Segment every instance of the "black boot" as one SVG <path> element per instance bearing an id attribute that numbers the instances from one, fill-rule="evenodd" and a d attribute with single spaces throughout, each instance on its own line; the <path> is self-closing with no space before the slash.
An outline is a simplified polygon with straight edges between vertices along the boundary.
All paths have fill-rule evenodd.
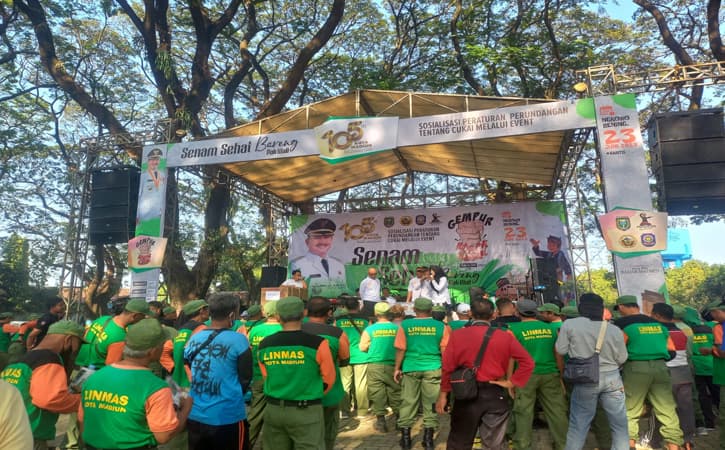
<path id="1" fill-rule="evenodd" d="M 400 443 L 401 449 L 406 450 L 408 450 L 412 448 L 411 432 L 411 428 L 401 428 L 401 438 Z"/>
<path id="2" fill-rule="evenodd" d="M 434 445 L 434 435 L 435 429 L 433 428 L 425 428 L 424 430 L 423 441 L 422 443 L 425 450 L 434 450 L 435 446 Z"/>
<path id="3" fill-rule="evenodd" d="M 380 414 L 377 418 L 376 422 L 374 425 L 374 429 L 379 432 L 386 433 L 388 432 L 385 416 Z"/>

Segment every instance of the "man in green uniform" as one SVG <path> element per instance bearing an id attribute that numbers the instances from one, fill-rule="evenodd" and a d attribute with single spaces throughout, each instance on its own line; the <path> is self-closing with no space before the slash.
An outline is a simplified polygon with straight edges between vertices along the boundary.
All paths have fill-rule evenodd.
<path id="1" fill-rule="evenodd" d="M 248 309 L 245 311 L 247 316 L 244 321 L 244 325 L 247 330 L 251 327 L 255 326 L 258 323 L 265 320 L 262 313 L 262 309 L 260 305 L 250 305 Z"/>
<path id="2" fill-rule="evenodd" d="M 368 353 L 368 396 L 371 403 L 373 412 L 376 416 L 377 420 L 374 426 L 375 430 L 381 432 L 388 432 L 385 417 L 388 405 L 392 409 L 396 422 L 399 414 L 400 402 L 400 385 L 394 381 L 394 372 L 396 351 L 394 345 L 396 335 L 399 327 L 388 320 L 387 315 L 390 305 L 382 302 L 375 305 L 374 312 L 377 320 L 375 324 L 368 326 L 363 332 L 359 346 L 360 350 Z"/>
<path id="3" fill-rule="evenodd" d="M 76 355 L 83 341 L 84 328 L 75 322 L 63 320 L 50 325 L 43 340 L 20 361 L 9 366 L 0 373 L 0 378 L 14 385 L 21 393 L 31 425 L 35 450 L 43 450 L 48 448 L 47 441 L 55 439 L 56 423 L 60 414 L 77 411 L 80 401 L 79 393 L 70 391 L 68 387 L 68 378 Z"/>
<path id="4" fill-rule="evenodd" d="M 537 305 L 533 300 L 524 299 L 517 302 L 517 306 L 522 322 L 509 323 L 509 329 L 531 356 L 535 363 L 533 374 L 525 386 L 516 390 L 513 408 L 515 427 L 513 439 L 514 448 L 518 450 L 529 450 L 532 445 L 532 429 L 536 400 L 540 402 L 556 450 L 561 450 L 565 447 L 568 427 L 567 409 L 565 392 L 560 375 L 564 360 L 555 350 L 558 328 L 551 324 L 536 319 Z"/>
<path id="5" fill-rule="evenodd" d="M 369 405 L 367 394 L 367 354 L 359 349 L 360 337 L 363 331 L 369 324 L 368 318 L 360 312 L 360 306 L 359 299 L 355 297 L 346 297 L 343 302 L 348 314 L 337 317 L 335 325 L 343 330 L 347 336 L 350 344 L 350 365 L 340 368 L 341 379 L 345 395 L 341 407 L 343 418 L 351 413 L 353 417 L 357 415 L 366 416 Z"/>
<path id="6" fill-rule="evenodd" d="M 306 305 L 308 321 L 302 324 L 302 330 L 307 333 L 323 337 L 327 340 L 335 366 L 336 376 L 334 386 L 322 398 L 323 413 L 325 428 L 325 450 L 333 450 L 338 432 L 340 417 L 340 403 L 344 396 L 344 392 L 340 378 L 340 368 L 349 365 L 350 355 L 350 346 L 347 336 L 342 330 L 327 323 L 332 314 L 332 304 L 328 299 L 316 296 L 309 299 Z"/>
<path id="7" fill-rule="evenodd" d="M 560 307 L 553 303 L 545 303 L 538 307 L 537 310 L 539 314 L 542 321 L 552 324 L 557 333 L 563 322 L 560 316 L 561 312 Z"/>
<path id="8" fill-rule="evenodd" d="M 712 350 L 714 339 L 712 327 L 702 321 L 697 310 L 687 307 L 684 320 L 693 330 L 692 359 L 695 375 L 695 381 L 703 422 L 698 425 L 705 430 L 698 430 L 706 433 L 714 430 L 716 419 L 713 406 L 719 399 L 719 387 L 713 383 L 713 359 Z"/>
<path id="9" fill-rule="evenodd" d="M 160 359 L 163 344 L 168 338 L 157 319 L 144 319 L 129 328 L 123 352 L 124 359 L 99 370 L 90 376 L 83 385 L 81 405 L 78 416 L 83 428 L 83 439 L 89 449 L 124 449 L 153 448 L 168 441 L 184 429 L 192 404 L 192 397 L 182 396 L 179 400 L 179 411 L 175 411 L 173 396 L 168 384 L 153 374 L 149 368 L 150 362 Z"/>
<path id="10" fill-rule="evenodd" d="M 709 312 L 716 324 L 712 327 L 713 333 L 713 346 L 711 352 L 713 356 L 713 384 L 720 386 L 720 396 L 718 422 L 718 427 L 720 430 L 720 449 L 725 450 L 725 410 L 725 350 L 723 347 L 723 339 L 724 333 L 723 327 L 725 323 L 725 298 L 712 304 L 708 305 Z"/>
<path id="11" fill-rule="evenodd" d="M 185 322 L 179 327 L 179 331 L 172 341 L 173 348 L 172 352 L 173 356 L 173 369 L 171 373 L 172 378 L 180 387 L 188 390 L 190 386 L 190 372 L 184 361 L 184 353 L 185 347 L 190 338 L 197 332 L 208 327 L 204 323 L 209 317 L 209 309 L 206 300 L 197 299 L 187 302 L 182 309 L 182 319 Z"/>
<path id="12" fill-rule="evenodd" d="M 248 417 L 250 432 L 250 447 L 253 448 L 257 440 L 262 429 L 264 413 L 266 406 L 266 400 L 264 394 L 264 382 L 259 364 L 257 352 L 259 345 L 263 339 L 282 330 L 282 327 L 278 320 L 276 309 L 277 301 L 267 301 L 264 306 L 265 321 L 258 321 L 252 324 L 250 328 L 247 328 L 250 345 L 252 353 L 253 369 L 251 388 L 252 398 Z"/>
<path id="13" fill-rule="evenodd" d="M 443 323 L 432 318 L 431 314 L 433 306 L 432 300 L 420 296 L 414 302 L 415 318 L 403 321 L 396 333 L 394 344 L 396 349 L 394 379 L 401 384 L 401 401 L 398 425 L 401 430 L 401 448 L 410 449 L 412 445 L 411 436 L 411 428 L 415 422 L 419 405 L 422 399 L 424 435 L 422 444 L 426 450 L 432 450 L 434 446 L 434 434 L 439 422 L 434 406 L 439 394 L 441 377 L 441 359 L 449 338 L 450 328 Z"/>
<path id="14" fill-rule="evenodd" d="M 102 316 L 95 320 L 86 331 L 85 337 L 86 343 L 81 348 L 76 359 L 76 366 L 97 370 L 107 365 L 121 360 L 127 327 L 138 322 L 151 313 L 147 303 L 144 299 L 129 299 L 118 314 L 114 316 Z M 67 434 L 66 449 L 79 449 L 78 438 L 78 430 L 75 425 L 76 421 L 72 413 Z"/>
<path id="15" fill-rule="evenodd" d="M 3 326 L 10 323 L 13 316 L 11 312 L 4 312 L 0 314 L 0 372 L 7 366 L 9 358 L 8 351 L 11 342 L 10 338 L 10 334 L 3 331 Z"/>
<path id="16" fill-rule="evenodd" d="M 668 450 L 678 449 L 683 443 L 684 438 L 676 412 L 676 405 L 672 395 L 671 378 L 665 362 L 675 357 L 675 346 L 666 327 L 651 317 L 641 314 L 636 297 L 632 295 L 623 295 L 616 300 L 616 309 L 622 316 L 613 323 L 623 330 L 629 356 L 623 367 L 622 375 L 626 396 L 625 401 L 627 412 L 630 446 L 634 447 L 639 436 L 639 420 L 642 414 L 646 398 L 651 403 L 656 417 L 661 424 L 660 432 Z"/>
<path id="17" fill-rule="evenodd" d="M 277 314 L 282 326 L 282 330 L 263 339 L 258 348 L 258 358 L 264 381 L 264 392 L 267 402 L 262 433 L 263 447 L 270 450 L 319 449 L 324 447 L 324 423 L 322 401 L 323 396 L 333 388 L 335 380 L 335 367 L 328 341 L 322 337 L 307 333 L 301 330 L 304 307 L 303 301 L 297 297 L 284 297 L 277 302 Z"/>
<path id="18" fill-rule="evenodd" d="M 471 319 L 471 308 L 469 304 L 465 303 L 461 303 L 456 306 L 456 313 L 459 319 L 450 321 L 449 324 L 451 331 L 455 331 L 455 330 L 463 327 L 470 323 Z"/>

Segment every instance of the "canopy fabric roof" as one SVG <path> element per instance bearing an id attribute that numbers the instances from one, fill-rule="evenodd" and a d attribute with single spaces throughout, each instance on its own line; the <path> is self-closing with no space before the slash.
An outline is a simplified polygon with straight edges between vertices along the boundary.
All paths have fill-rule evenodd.
<path id="1" fill-rule="evenodd" d="M 560 151 L 566 143 L 568 132 L 559 131 L 470 141 L 399 147 L 392 151 L 383 152 L 333 165 L 316 156 L 310 156 L 223 164 L 224 168 L 248 182 L 262 188 L 286 201 L 297 203 L 352 187 L 412 171 L 446 174 L 457 176 L 502 180 L 512 183 L 521 183 L 551 186 L 556 182 Z M 481 110 L 548 102 L 553 100 L 421 93 L 375 90 L 361 90 L 338 96 L 226 130 L 214 137 L 246 136 L 313 128 L 323 123 L 331 116 L 395 116 L 403 118 Z"/>

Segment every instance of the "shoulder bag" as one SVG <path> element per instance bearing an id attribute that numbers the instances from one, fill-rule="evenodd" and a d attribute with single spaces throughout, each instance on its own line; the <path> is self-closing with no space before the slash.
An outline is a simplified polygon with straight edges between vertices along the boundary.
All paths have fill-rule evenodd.
<path id="1" fill-rule="evenodd" d="M 596 342 L 594 354 L 588 358 L 571 358 L 566 362 L 563 375 L 565 381 L 575 384 L 599 384 L 599 356 L 606 331 L 607 321 L 602 321 L 598 337 Z"/>
<path id="2" fill-rule="evenodd" d="M 490 338 L 496 329 L 490 325 L 484 336 L 483 342 L 476 358 L 473 367 L 460 367 L 453 371 L 450 376 L 450 381 L 453 395 L 456 400 L 469 400 L 477 398 L 478 394 L 478 384 L 476 378 L 477 371 L 483 359 L 484 354 Z"/>

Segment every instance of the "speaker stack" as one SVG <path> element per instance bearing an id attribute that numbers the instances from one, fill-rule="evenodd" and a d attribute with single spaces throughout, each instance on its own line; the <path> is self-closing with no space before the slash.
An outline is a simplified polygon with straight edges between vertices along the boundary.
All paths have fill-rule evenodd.
<path id="1" fill-rule="evenodd" d="M 266 266 L 262 267 L 262 271 L 260 280 L 260 284 L 259 284 L 261 288 L 276 287 L 280 286 L 286 279 L 287 275 L 287 271 L 285 267 L 279 266 Z"/>
<path id="2" fill-rule="evenodd" d="M 91 173 L 91 190 L 89 216 L 89 241 L 91 245 L 100 245 L 126 242 L 134 236 L 136 215 L 139 187 L 140 170 L 132 166 L 122 166 L 113 168 L 96 170 Z"/>
<path id="3" fill-rule="evenodd" d="M 545 303 L 556 302 L 561 302 L 557 272 L 557 263 L 555 259 L 551 258 L 532 258 L 532 271 L 534 286 L 534 290 L 541 293 L 542 298 Z"/>
<path id="4" fill-rule="evenodd" d="M 725 214 L 725 126 L 723 120 L 723 108 L 654 115 L 648 126 L 652 169 L 657 182 L 659 209 L 672 215 Z"/>

